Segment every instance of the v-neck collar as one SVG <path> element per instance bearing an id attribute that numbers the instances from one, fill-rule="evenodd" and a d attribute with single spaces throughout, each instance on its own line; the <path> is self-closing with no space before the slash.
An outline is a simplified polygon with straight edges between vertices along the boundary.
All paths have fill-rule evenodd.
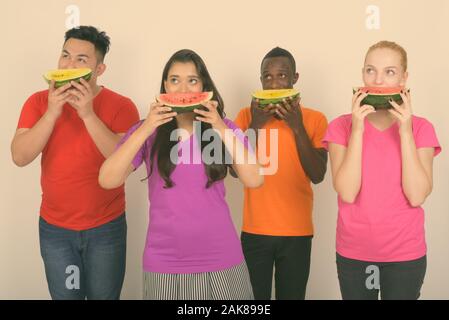
<path id="1" fill-rule="evenodd" d="M 373 125 L 366 117 L 365 120 L 365 125 L 367 124 L 373 129 L 377 132 L 381 133 L 385 133 L 393 129 L 393 128 L 397 128 L 398 124 L 397 121 L 395 121 L 388 127 L 382 130 Z"/>

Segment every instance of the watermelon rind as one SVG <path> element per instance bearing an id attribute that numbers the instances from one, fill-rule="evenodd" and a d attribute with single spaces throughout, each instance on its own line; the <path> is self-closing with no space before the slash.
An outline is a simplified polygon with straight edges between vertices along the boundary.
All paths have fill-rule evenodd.
<path id="1" fill-rule="evenodd" d="M 163 99 L 163 96 L 167 94 L 162 94 L 156 97 L 156 100 L 161 103 L 162 103 L 166 106 L 171 107 L 171 108 L 173 112 L 182 113 L 193 112 L 194 109 L 197 109 L 206 110 L 206 109 L 203 104 L 204 103 L 211 100 L 213 97 L 213 92 L 212 91 L 208 92 L 201 92 L 203 93 L 207 93 L 207 94 L 206 98 L 201 101 L 191 105 L 183 105 L 183 106 L 172 103 L 168 103 L 167 101 Z"/>
<path id="2" fill-rule="evenodd" d="M 88 68 L 83 68 L 81 69 L 60 69 L 48 71 L 44 76 L 44 80 L 49 84 L 50 84 L 52 79 L 53 79 L 55 74 L 59 74 L 61 75 L 73 73 L 74 74 L 72 77 L 68 76 L 62 80 L 55 80 L 55 88 L 59 88 L 59 87 L 63 86 L 72 81 L 80 82 L 81 77 L 82 78 L 87 81 L 91 80 L 92 74 L 92 70 Z"/>
<path id="3" fill-rule="evenodd" d="M 300 93 L 297 90 L 293 89 L 282 89 L 280 90 L 265 90 L 257 91 L 252 94 L 252 97 L 259 100 L 259 106 L 263 107 L 268 105 L 271 104 L 276 104 L 281 102 L 285 99 L 289 98 L 294 99 L 300 97 Z M 271 98 L 262 98 L 265 96 L 275 96 Z"/>
<path id="4" fill-rule="evenodd" d="M 399 92 L 397 93 L 383 94 L 379 94 L 369 93 L 367 97 L 366 97 L 362 100 L 361 105 L 368 105 L 372 106 L 377 110 L 387 109 L 391 109 L 393 108 L 390 102 L 388 101 L 391 99 L 400 105 L 403 103 L 402 97 L 401 96 Z M 359 90 L 359 88 L 353 88 L 353 94 Z"/>

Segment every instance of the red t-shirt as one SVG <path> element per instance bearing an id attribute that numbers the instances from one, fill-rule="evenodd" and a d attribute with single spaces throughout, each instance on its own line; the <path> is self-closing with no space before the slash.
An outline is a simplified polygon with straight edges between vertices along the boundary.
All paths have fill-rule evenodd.
<path id="1" fill-rule="evenodd" d="M 66 104 L 42 153 L 41 165 L 42 169 L 41 177 L 42 199 L 40 214 L 48 223 L 64 228 L 78 231 L 94 228 L 109 222 L 121 215 L 125 210 L 125 195 L 123 186 L 113 190 L 103 190 L 98 183 L 99 170 L 105 159 L 90 136 L 82 120 L 78 115 L 76 110 L 68 104 Z M 139 121 L 139 115 L 136 107 L 131 100 L 103 87 L 93 101 L 94 111 L 104 124 L 114 133 L 124 133 L 134 124 Z M 48 89 L 34 94 L 24 104 L 17 128 L 32 128 L 46 112 L 48 105 Z"/>

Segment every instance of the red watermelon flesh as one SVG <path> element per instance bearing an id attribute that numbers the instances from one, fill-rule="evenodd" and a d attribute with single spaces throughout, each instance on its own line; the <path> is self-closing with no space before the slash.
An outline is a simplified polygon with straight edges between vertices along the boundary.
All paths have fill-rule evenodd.
<path id="1" fill-rule="evenodd" d="M 180 113 L 186 112 L 190 112 L 197 108 L 201 108 L 202 104 L 212 99 L 213 95 L 212 91 L 207 92 L 201 92 L 195 93 L 191 92 L 187 93 L 169 93 L 161 94 L 157 97 L 157 101 L 165 105 L 166 106 L 171 107 L 173 111 Z"/>
<path id="2" fill-rule="evenodd" d="M 405 88 L 403 87 L 362 87 L 358 88 L 355 89 L 358 89 L 365 93 L 368 92 L 373 95 L 387 95 L 398 94 Z"/>

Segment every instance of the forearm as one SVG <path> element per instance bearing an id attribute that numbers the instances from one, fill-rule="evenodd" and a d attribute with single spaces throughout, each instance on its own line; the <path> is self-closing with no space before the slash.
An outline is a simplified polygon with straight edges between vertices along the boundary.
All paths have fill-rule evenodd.
<path id="1" fill-rule="evenodd" d="M 141 126 L 130 136 L 128 140 L 115 151 L 103 164 L 100 170 L 99 177 L 99 182 L 102 187 L 108 189 L 116 188 L 123 184 L 131 170 L 133 169 L 132 162 L 136 155 L 151 133 L 145 127 Z"/>
<path id="2" fill-rule="evenodd" d="M 416 207 L 422 204 L 430 193 L 432 189 L 431 177 L 428 177 L 426 172 L 419 158 L 412 132 L 400 133 L 401 143 L 402 165 L 402 185 L 404 193 L 412 206 Z"/>
<path id="3" fill-rule="evenodd" d="M 27 165 L 33 161 L 43 150 L 47 144 L 52 133 L 56 122 L 56 119 L 46 112 L 37 123 L 31 128 L 25 132 L 16 135 L 13 140 L 11 146 L 11 151 L 13 160 L 16 165 L 22 167 Z"/>
<path id="4" fill-rule="evenodd" d="M 221 137 L 226 149 L 230 155 L 234 170 L 235 170 L 239 178 L 246 187 L 254 188 L 260 186 L 264 180 L 262 172 L 255 153 L 251 152 L 235 134 L 232 130 L 226 127 L 224 127 L 219 129 L 220 138 Z"/>
<path id="5" fill-rule="evenodd" d="M 116 134 L 109 129 L 98 117 L 95 113 L 91 113 L 93 114 L 84 120 L 84 123 L 88 132 L 90 136 L 101 153 L 107 159 L 114 151 L 118 142 L 120 141 L 121 137 Z"/>
<path id="6" fill-rule="evenodd" d="M 327 168 L 327 157 L 319 152 L 312 144 L 310 140 L 304 127 L 300 126 L 297 130 L 293 130 L 295 137 L 296 146 L 300 161 L 303 168 L 306 174 L 314 184 L 320 183 L 324 178 Z"/>
<path id="7" fill-rule="evenodd" d="M 360 190 L 361 186 L 362 160 L 362 152 L 363 132 L 353 132 L 350 137 L 344 158 L 338 170 L 335 174 L 334 183 L 334 187 L 342 200 L 349 203 L 353 203 L 355 200 Z"/>

